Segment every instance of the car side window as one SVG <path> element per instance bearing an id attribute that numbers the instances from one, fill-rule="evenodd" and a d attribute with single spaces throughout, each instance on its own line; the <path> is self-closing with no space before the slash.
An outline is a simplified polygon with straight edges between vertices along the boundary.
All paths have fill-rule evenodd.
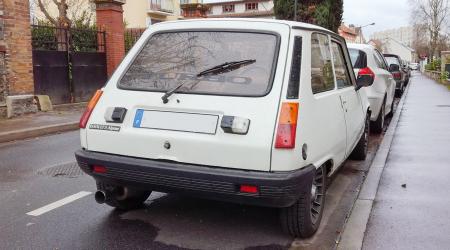
<path id="1" fill-rule="evenodd" d="M 374 58 L 374 59 L 378 68 L 384 69 L 384 65 L 376 53 L 373 54 Z"/>
<path id="2" fill-rule="evenodd" d="M 312 91 L 314 94 L 323 92 L 335 89 L 334 78 L 331 57 L 329 36 L 317 33 L 313 33 L 311 40 L 311 83 Z"/>
<path id="3" fill-rule="evenodd" d="M 338 89 L 348 87 L 353 85 L 351 81 L 348 69 L 345 63 L 345 59 L 342 47 L 337 43 L 333 41 L 332 43 L 333 59 L 335 73 L 337 85 Z"/>
<path id="4" fill-rule="evenodd" d="M 388 70 L 388 67 L 386 61 L 385 61 L 383 56 L 381 56 L 381 55 L 376 49 L 374 55 L 378 66 L 383 69 Z"/>

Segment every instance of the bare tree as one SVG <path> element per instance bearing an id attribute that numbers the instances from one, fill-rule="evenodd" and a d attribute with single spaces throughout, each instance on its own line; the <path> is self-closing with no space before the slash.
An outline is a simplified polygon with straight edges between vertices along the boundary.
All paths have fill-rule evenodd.
<path id="1" fill-rule="evenodd" d="M 411 0 L 413 3 L 413 8 L 412 17 L 416 25 L 423 25 L 426 29 L 429 36 L 429 57 L 439 56 L 438 52 L 441 34 L 442 30 L 448 25 L 448 20 L 450 12 L 449 0 Z"/>
<path id="2" fill-rule="evenodd" d="M 32 0 L 31 3 L 34 9 L 38 8 L 48 22 L 57 27 L 69 27 L 73 25 L 78 22 L 84 23 L 91 22 L 93 13 L 91 9 L 92 4 L 90 0 Z"/>

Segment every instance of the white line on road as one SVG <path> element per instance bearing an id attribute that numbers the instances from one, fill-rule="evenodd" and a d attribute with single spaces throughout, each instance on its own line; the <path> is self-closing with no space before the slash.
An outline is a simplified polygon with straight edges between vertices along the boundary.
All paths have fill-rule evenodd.
<path id="1" fill-rule="evenodd" d="M 48 212 L 55 209 L 65 205 L 79 199 L 91 194 L 93 192 L 82 191 L 80 192 L 72 195 L 47 205 L 40 208 L 27 213 L 25 214 L 32 216 L 39 216 Z"/>

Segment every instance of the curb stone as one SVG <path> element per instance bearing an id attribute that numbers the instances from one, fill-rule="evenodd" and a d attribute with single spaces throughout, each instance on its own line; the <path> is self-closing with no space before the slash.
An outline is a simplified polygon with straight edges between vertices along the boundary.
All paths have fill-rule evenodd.
<path id="1" fill-rule="evenodd" d="M 56 134 L 54 133 L 76 130 L 79 128 L 79 121 L 75 122 L 71 122 L 58 124 L 54 125 L 50 125 L 18 130 L 6 132 L 0 132 L 0 143 L 26 139 L 51 134 Z"/>
<path id="2" fill-rule="evenodd" d="M 396 111 L 387 130 L 370 167 L 367 176 L 363 182 L 362 187 L 345 223 L 343 232 L 339 240 L 336 242 L 338 250 L 358 250 L 362 249 L 364 237 L 367 226 L 378 189 L 379 184 L 392 143 L 399 120 L 400 116 L 402 112 L 404 103 L 410 88 L 411 84 L 408 84 L 406 89 L 399 103 Z"/>

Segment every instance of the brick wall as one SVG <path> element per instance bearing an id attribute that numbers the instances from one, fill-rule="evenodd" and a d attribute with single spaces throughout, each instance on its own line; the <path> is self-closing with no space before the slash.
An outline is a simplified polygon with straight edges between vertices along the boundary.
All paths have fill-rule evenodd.
<path id="1" fill-rule="evenodd" d="M 97 1 L 96 11 L 96 15 L 97 25 L 100 29 L 106 32 L 106 41 L 107 63 L 107 73 L 110 77 L 122 60 L 125 54 L 124 32 L 123 15 L 123 11 L 122 4 L 114 2 L 112 3 Z"/>
<path id="2" fill-rule="evenodd" d="M 3 86 L 4 91 L 3 95 L 10 95 L 33 94 L 34 90 L 31 40 L 29 0 L 2 0 L 0 3 L 0 26 L 3 25 L 2 29 L 3 33 L 0 36 L 0 47 L 0 54 L 2 49 L 4 50 L 5 78 L 7 86 Z M 0 95 L 2 95 L 1 91 L 2 87 L 0 85 Z"/>

